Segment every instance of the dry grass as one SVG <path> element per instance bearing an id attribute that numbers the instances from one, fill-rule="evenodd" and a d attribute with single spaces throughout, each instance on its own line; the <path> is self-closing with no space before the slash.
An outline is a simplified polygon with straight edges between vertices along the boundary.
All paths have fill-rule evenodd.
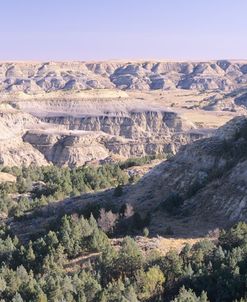
<path id="1" fill-rule="evenodd" d="M 3 182 L 16 182 L 16 177 L 11 174 L 2 172 L 0 172 L 0 183 Z"/>
<path id="2" fill-rule="evenodd" d="M 127 114 L 132 111 L 140 112 L 152 110 L 155 111 L 172 111 L 176 112 L 186 119 L 200 127 L 212 128 L 216 128 L 222 125 L 241 112 L 217 111 L 207 111 L 202 109 L 202 106 L 207 105 L 209 98 L 214 97 L 220 99 L 225 95 L 221 92 L 201 92 L 194 90 L 186 90 L 178 89 L 150 91 L 123 91 L 115 89 L 92 89 L 94 90 L 68 91 L 63 91 L 41 92 L 31 95 L 21 92 L 13 93 L 21 110 L 33 114 L 34 116 L 65 115 L 69 114 L 74 116 L 95 115 L 101 115 L 106 113 L 115 114 Z M 1 110 L 14 110 L 9 105 L 7 108 L 5 103 Z M 13 101 L 13 95 L 9 94 L 4 97 Z"/>
<path id="3" fill-rule="evenodd" d="M 234 117 L 234 114 L 233 114 L 229 112 L 217 112 L 213 111 L 195 110 L 190 110 L 192 111 L 187 111 L 182 113 L 181 115 L 185 118 L 199 126 L 203 127 L 216 128 L 220 127 Z"/>
<path id="4" fill-rule="evenodd" d="M 174 89 L 176 90 L 158 91 L 149 91 L 135 92 L 137 91 L 128 92 L 130 98 L 135 99 L 135 105 L 141 100 L 144 107 L 146 103 L 150 107 L 157 108 L 165 110 L 166 109 L 176 112 L 186 119 L 193 123 L 199 127 L 212 128 L 217 128 L 221 126 L 231 119 L 235 116 L 240 114 L 239 112 L 221 111 L 207 111 L 200 108 L 200 104 L 206 105 L 208 98 L 217 95 L 218 98 L 222 97 L 222 93 L 208 92 L 200 92 L 193 90 L 188 90 Z"/>
<path id="5" fill-rule="evenodd" d="M 38 101 L 40 102 L 44 100 L 52 100 L 61 99 L 65 98 L 66 100 L 87 99 L 96 99 L 100 98 L 104 99 L 121 98 L 128 98 L 128 94 L 124 91 L 116 89 L 93 89 L 91 90 L 82 90 L 60 91 L 42 92 L 38 92 L 31 94 L 27 94 L 23 92 L 18 92 L 6 93 L 1 96 L 3 101 L 4 100 L 9 100 L 7 99 L 13 100 L 13 97 L 20 102 L 21 101 Z"/>
<path id="6" fill-rule="evenodd" d="M 138 245 L 141 249 L 144 255 L 148 255 L 149 252 L 153 250 L 158 252 L 163 255 L 166 255 L 170 250 L 174 250 L 179 253 L 186 244 L 193 245 L 198 242 L 204 239 L 203 237 L 199 238 L 187 239 L 169 238 L 159 237 L 161 236 L 150 238 L 139 236 L 135 238 Z M 95 261 L 99 257 L 101 253 L 97 252 L 95 253 L 87 253 L 79 256 L 79 257 L 69 260 L 65 267 L 66 272 L 74 272 L 81 268 L 81 269 L 87 267 L 90 261 Z M 123 238 L 119 238 L 117 239 L 111 239 L 112 244 L 116 250 L 119 250 L 122 242 Z"/>
<path id="7" fill-rule="evenodd" d="M 163 253 L 161 254 L 165 254 L 171 250 L 175 250 L 178 252 L 180 252 L 186 244 L 193 245 L 198 242 L 204 239 L 203 237 L 195 238 L 182 239 L 178 238 L 162 238 L 162 236 L 159 240 L 158 250 L 159 250 Z"/>
<path id="8" fill-rule="evenodd" d="M 198 242 L 206 238 L 202 237 L 192 238 L 166 238 L 161 236 L 146 238 L 148 237 L 138 236 L 134 238 L 139 247 L 140 247 L 144 254 L 149 252 L 153 250 L 157 251 L 163 255 L 167 254 L 170 250 L 174 250 L 178 252 L 180 252 L 186 244 L 193 245 Z M 111 241 L 113 246 L 118 250 L 120 247 L 123 238 L 119 238 L 117 239 L 112 239 Z"/>
<path id="9" fill-rule="evenodd" d="M 191 246 L 200 241 L 204 239 L 203 237 L 193 238 L 167 238 L 160 236 L 149 238 L 138 236 L 136 240 L 140 248 L 145 252 L 153 250 L 159 251 L 163 255 L 167 254 L 170 250 L 174 250 L 178 252 L 180 252 L 185 245 L 187 244 L 191 245 Z"/>

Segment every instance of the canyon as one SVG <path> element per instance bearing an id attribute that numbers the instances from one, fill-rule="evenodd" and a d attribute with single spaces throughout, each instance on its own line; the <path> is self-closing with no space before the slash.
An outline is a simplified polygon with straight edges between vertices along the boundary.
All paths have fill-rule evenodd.
<path id="1" fill-rule="evenodd" d="M 246 111 L 247 94 L 245 86 L 247 81 L 247 62 L 221 60 L 209 62 L 125 62 L 118 61 L 106 62 L 0 62 L 0 164 L 5 165 L 45 165 L 52 164 L 70 167 L 107 160 L 113 161 L 133 157 L 168 155 L 175 154 L 181 146 L 203 137 L 210 137 L 216 128 L 238 115 L 244 115 Z"/>
<path id="2" fill-rule="evenodd" d="M 247 201 L 246 197 L 247 189 L 246 179 L 247 163 L 246 151 L 247 143 L 247 118 L 243 116 L 233 119 L 220 128 L 210 137 L 199 139 L 185 146 L 181 146 L 179 151 L 172 157 L 158 164 L 141 178 L 138 182 L 124 186 L 120 196 L 115 196 L 115 190 L 111 188 L 98 192 L 91 192 L 51 203 L 35 211 L 29 211 L 20 219 L 9 219 L 8 223 L 13 233 L 26 240 L 38 232 L 43 232 L 47 226 L 64 214 L 82 213 L 88 206 L 98 204 L 102 206 L 108 202 L 119 208 L 126 204 L 131 205 L 136 212 L 144 219 L 148 215 L 150 220 L 148 225 L 150 236 L 171 236 L 177 238 L 202 238 L 214 233 L 220 228 L 227 228 L 240 221 L 247 221 Z"/>
<path id="3" fill-rule="evenodd" d="M 118 161 L 133 157 L 154 156 L 162 155 L 165 160 L 147 173 L 136 184 L 125 186 L 123 196 L 117 199 L 120 204 L 131 203 L 142 214 L 153 213 L 149 232 L 161 234 L 171 225 L 176 236 L 185 237 L 188 232 L 191 237 L 203 236 L 218 227 L 227 227 L 237 221 L 247 219 L 246 213 L 245 157 L 246 140 L 244 135 L 246 128 L 246 87 L 247 71 L 246 62 L 216 61 L 214 62 L 111 62 L 89 63 L 80 62 L 48 63 L 2 63 L 0 69 L 0 115 L 0 161 L 3 166 L 33 165 L 37 166 L 51 165 L 75 167 L 90 163 L 95 164 Z M 62 211 L 72 213 L 92 201 L 114 199 L 112 189 L 95 194 L 88 194 L 49 205 L 42 210 L 46 213 L 40 218 L 40 227 L 46 224 L 46 215 L 48 220 Z M 175 214 L 166 210 L 166 205 L 171 199 L 180 203 Z M 12 227 L 16 230 L 29 228 L 16 221 Z"/>

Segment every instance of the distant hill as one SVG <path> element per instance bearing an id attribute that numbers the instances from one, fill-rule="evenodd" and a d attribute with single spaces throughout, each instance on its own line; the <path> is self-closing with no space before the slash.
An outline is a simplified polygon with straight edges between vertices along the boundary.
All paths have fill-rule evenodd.
<path id="1" fill-rule="evenodd" d="M 0 63 L 0 92 L 23 92 L 27 93 L 56 91 L 61 90 L 104 89 L 108 88 L 150 90 L 175 88 L 186 89 L 231 91 L 234 89 L 241 87 L 247 83 L 247 62 L 241 61 L 236 61 L 218 60 L 220 61 L 200 62 L 166 62 L 154 61 L 124 62 L 120 61 L 104 62 L 45 62 L 41 63 L 31 62 L 22 62 L 18 63 L 4 62 Z"/>

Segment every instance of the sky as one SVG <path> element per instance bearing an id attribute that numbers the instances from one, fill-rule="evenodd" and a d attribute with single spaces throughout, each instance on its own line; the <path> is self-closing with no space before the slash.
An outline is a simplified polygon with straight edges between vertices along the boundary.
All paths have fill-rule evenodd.
<path id="1" fill-rule="evenodd" d="M 247 0 L 0 0 L 0 61 L 11 60 L 53 61 L 72 60 L 193 60 L 226 59 L 247 59 Z"/>

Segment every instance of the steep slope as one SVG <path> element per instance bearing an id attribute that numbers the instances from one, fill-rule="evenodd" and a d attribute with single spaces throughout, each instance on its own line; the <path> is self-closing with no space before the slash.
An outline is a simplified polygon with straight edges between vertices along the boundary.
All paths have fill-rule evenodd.
<path id="1" fill-rule="evenodd" d="M 200 140 L 184 147 L 171 159 L 162 163 L 148 174 L 133 188 L 129 188 L 124 199 L 132 204 L 143 213 L 144 211 L 153 213 L 152 226 L 153 231 L 160 232 L 164 231 L 164 226 L 171 226 L 175 233 L 186 236 L 186 233 L 202 234 L 217 227 L 228 226 L 237 221 L 242 220 L 247 221 L 247 201 L 246 197 L 247 187 L 246 177 L 247 165 L 247 117 L 240 117 L 234 119 L 218 130 L 214 137 Z M 172 202 L 178 204 L 173 207 Z"/>
<path id="2" fill-rule="evenodd" d="M 216 228 L 228 227 L 238 221 L 247 221 L 247 183 L 246 179 L 247 163 L 247 117 L 239 117 L 232 120 L 218 130 L 214 137 L 199 140 L 183 147 L 174 157 L 158 165 L 141 179 L 137 184 L 125 187 L 121 197 L 114 197 L 113 190 L 109 190 L 95 194 L 86 194 L 74 199 L 68 199 L 43 208 L 38 218 L 27 215 L 27 220 L 11 222 L 11 229 L 20 236 L 27 236 L 40 230 L 62 213 L 73 213 L 81 210 L 87 203 L 110 201 L 115 201 L 120 208 L 123 203 L 129 203 L 133 205 L 135 211 L 145 217 L 147 213 L 151 215 L 150 234 L 154 235 L 158 234 L 167 235 L 167 229 L 172 230 L 174 236 L 187 238 L 204 236 Z M 38 229 L 32 226 L 39 225 Z"/>
<path id="3" fill-rule="evenodd" d="M 115 154 L 125 157 L 133 157 L 166 153 L 176 153 L 180 146 L 211 134 L 212 130 L 238 114 L 246 114 L 246 104 L 247 63 L 234 61 L 190 62 L 141 62 L 60 62 L 32 63 L 28 62 L 12 63 L 0 63 L 0 127 L 0 149 L 1 153 L 0 162 L 5 165 L 36 164 L 51 164 L 75 166 L 92 161 L 99 161 Z"/>
<path id="4" fill-rule="evenodd" d="M 96 116 L 50 116 L 43 119 L 44 121 L 65 127 L 65 130 L 55 132 L 49 131 L 29 131 L 23 136 L 23 140 L 29 143 L 41 152 L 47 160 L 60 166 L 65 165 L 76 166 L 95 160 L 101 160 L 113 155 L 119 155 L 126 158 L 150 155 L 157 155 L 167 153 L 175 153 L 181 145 L 199 138 L 204 135 L 204 131 L 197 131 L 193 124 L 183 119 L 173 112 L 154 112 L 136 112 L 111 114 Z"/>
<path id="5" fill-rule="evenodd" d="M 43 155 L 38 150 L 34 148 L 28 143 L 23 141 L 22 136 L 25 133 L 26 129 L 32 128 L 34 125 L 39 127 L 39 122 L 37 119 L 30 115 L 17 110 L 10 106 L 3 103 L 0 107 L 0 164 L 11 166 L 17 165 L 29 165 L 31 164 L 46 165 L 47 161 Z"/>
<path id="6" fill-rule="evenodd" d="M 193 124 L 182 118 L 174 112 L 157 110 L 144 112 L 143 110 L 129 112 L 125 111 L 101 113 L 97 115 L 91 111 L 91 115 L 88 113 L 86 114 L 78 109 L 76 113 L 65 109 L 71 105 L 69 100 L 65 107 L 64 113 L 59 116 L 57 110 L 61 103 L 56 104 L 49 113 L 48 116 L 39 117 L 40 111 L 37 111 L 36 117 L 20 109 L 20 105 L 17 109 L 8 104 L 2 104 L 0 108 L 1 114 L 0 123 L 1 127 L 0 132 L 0 160 L 1 164 L 10 166 L 17 165 L 44 165 L 51 163 L 61 166 L 77 166 L 85 164 L 86 162 L 99 161 L 114 155 L 119 155 L 124 158 L 151 155 L 157 155 L 165 153 L 175 153 L 182 145 L 206 135 L 203 131 L 198 131 Z M 32 103 L 33 111 L 36 103 Z M 45 103 L 42 110 L 45 111 Z M 83 101 L 81 106 L 83 109 Z"/>

